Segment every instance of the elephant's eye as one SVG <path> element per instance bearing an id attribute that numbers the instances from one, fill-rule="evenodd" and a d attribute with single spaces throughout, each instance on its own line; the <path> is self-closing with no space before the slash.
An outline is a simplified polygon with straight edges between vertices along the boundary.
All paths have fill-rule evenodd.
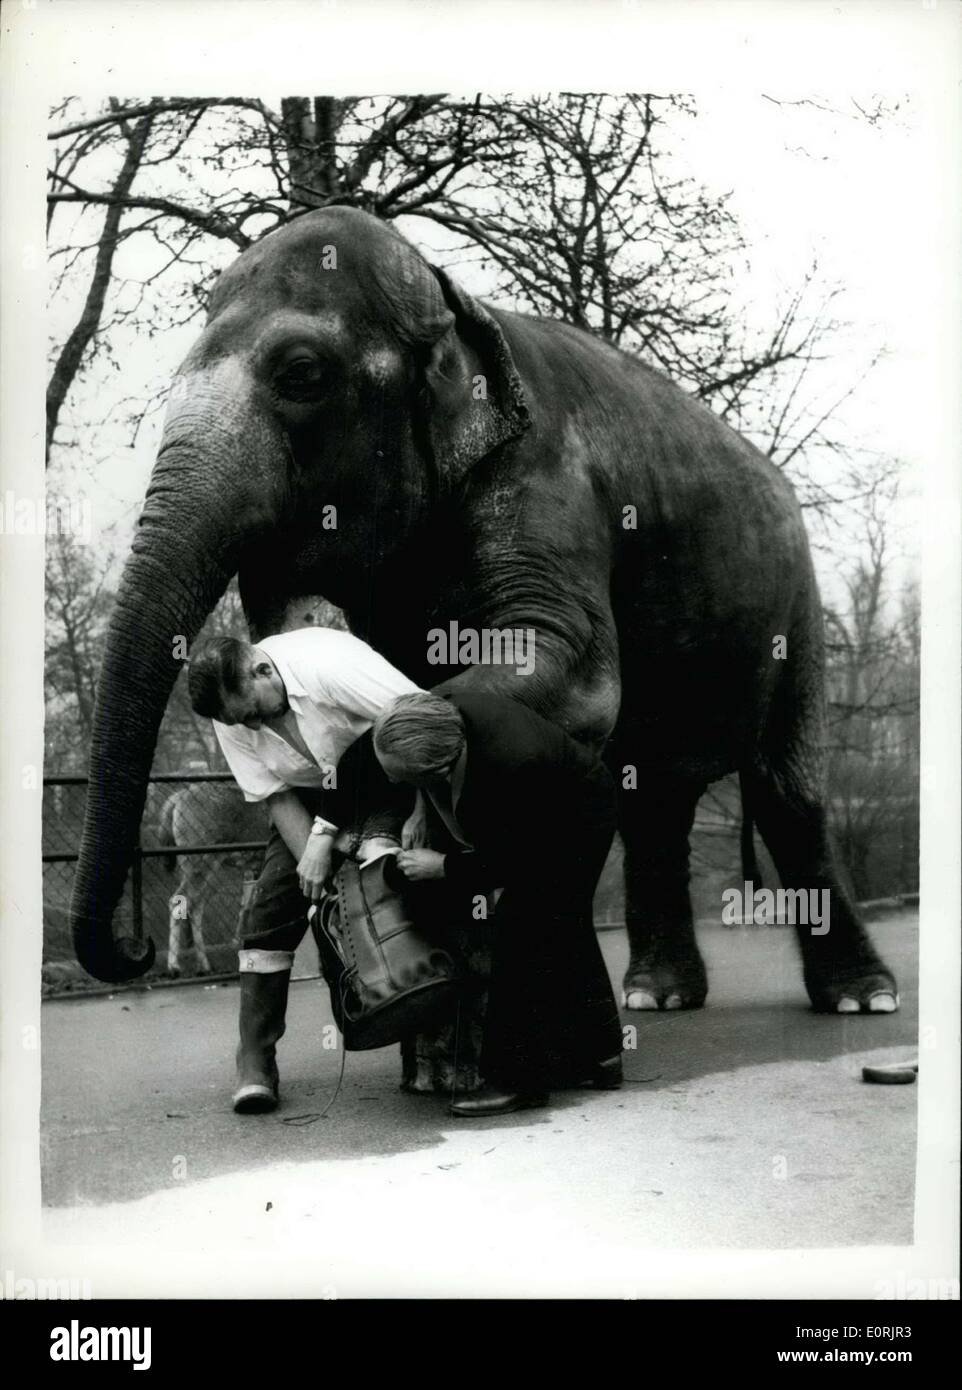
<path id="1" fill-rule="evenodd" d="M 323 370 L 319 361 L 311 356 L 295 359 L 285 364 L 277 373 L 274 384 L 278 395 L 285 400 L 297 403 L 308 403 L 318 399 L 323 383 Z"/>

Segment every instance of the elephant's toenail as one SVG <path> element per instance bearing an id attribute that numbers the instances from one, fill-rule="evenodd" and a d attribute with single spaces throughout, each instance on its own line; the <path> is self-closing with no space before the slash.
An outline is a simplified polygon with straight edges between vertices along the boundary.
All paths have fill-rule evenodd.
<path id="1" fill-rule="evenodd" d="M 682 1000 L 680 994 L 674 993 L 666 998 L 664 1005 L 665 1010 L 674 1010 L 682 1008 Z"/>
<path id="2" fill-rule="evenodd" d="M 635 990 L 623 994 L 623 1005 L 630 1010 L 652 1010 L 657 1009 L 657 1002 L 652 994 L 647 991 Z"/>
<path id="3" fill-rule="evenodd" d="M 858 1013 L 860 1010 L 860 1005 L 857 1000 L 847 997 L 842 997 L 837 1004 L 837 1012 L 842 1013 Z"/>
<path id="4" fill-rule="evenodd" d="M 891 1013 L 896 1011 L 898 1007 L 897 998 L 889 993 L 883 992 L 871 996 L 868 1002 L 868 1008 L 869 1012 L 878 1013 Z"/>

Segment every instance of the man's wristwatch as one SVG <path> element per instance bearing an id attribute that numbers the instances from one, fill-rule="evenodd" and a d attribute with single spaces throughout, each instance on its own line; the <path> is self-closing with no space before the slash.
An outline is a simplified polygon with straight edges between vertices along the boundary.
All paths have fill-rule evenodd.
<path id="1" fill-rule="evenodd" d="M 309 835 L 317 837 L 328 836 L 335 838 L 338 834 L 338 828 L 326 821 L 321 816 L 315 816 Z"/>

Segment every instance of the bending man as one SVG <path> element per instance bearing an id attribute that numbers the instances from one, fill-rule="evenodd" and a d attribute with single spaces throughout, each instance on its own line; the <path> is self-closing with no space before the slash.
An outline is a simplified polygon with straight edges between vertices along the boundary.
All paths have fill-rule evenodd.
<path id="1" fill-rule="evenodd" d="M 289 983 L 295 950 L 306 932 L 308 905 L 319 902 L 331 870 L 334 849 L 372 851 L 375 839 L 353 846 L 346 830 L 372 811 L 399 814 L 410 808 L 410 795 L 400 797 L 385 779 L 372 752 L 369 729 L 377 716 L 398 696 L 419 689 L 362 640 L 347 632 L 321 627 L 311 627 L 266 638 L 255 646 L 230 636 L 211 639 L 191 655 L 187 684 L 194 712 L 213 720 L 215 732 L 231 771 L 247 802 L 266 801 L 272 825 L 263 863 L 249 906 L 239 956 L 241 983 L 235 1110 L 242 1113 L 270 1111 L 279 1103 L 275 1045 L 284 1032 Z"/>
<path id="2" fill-rule="evenodd" d="M 398 698 L 374 724 L 374 749 L 388 778 L 421 788 L 450 835 L 451 853 L 421 848 L 402 849 L 397 861 L 412 882 L 440 879 L 475 896 L 502 888 L 494 917 L 494 947 L 481 1057 L 482 1091 L 453 1102 L 452 1111 L 459 1116 L 493 1115 L 547 1103 L 549 1088 L 589 1082 L 606 1089 L 620 1086 L 622 1034 L 618 1010 L 593 926 L 592 898 L 615 832 L 613 780 L 602 764 L 558 727 L 509 697 L 454 691 L 410 694 Z"/>

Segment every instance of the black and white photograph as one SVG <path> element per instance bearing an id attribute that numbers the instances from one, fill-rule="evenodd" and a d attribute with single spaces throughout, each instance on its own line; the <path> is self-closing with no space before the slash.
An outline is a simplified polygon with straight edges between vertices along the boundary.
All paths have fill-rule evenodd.
<path id="1" fill-rule="evenodd" d="M 364 1300 L 852 1300 L 796 1319 L 768 1361 L 911 1362 L 914 1343 L 901 1304 L 958 1300 L 959 429 L 962 7 L 955 2 L 519 5 L 36 2 L 5 12 L 3 550 L 3 1195 L 0 1292 L 7 1301 L 62 1300 L 43 1358 L 152 1364 L 149 1331 L 99 1327 L 96 1299 L 233 1300 Z"/>

